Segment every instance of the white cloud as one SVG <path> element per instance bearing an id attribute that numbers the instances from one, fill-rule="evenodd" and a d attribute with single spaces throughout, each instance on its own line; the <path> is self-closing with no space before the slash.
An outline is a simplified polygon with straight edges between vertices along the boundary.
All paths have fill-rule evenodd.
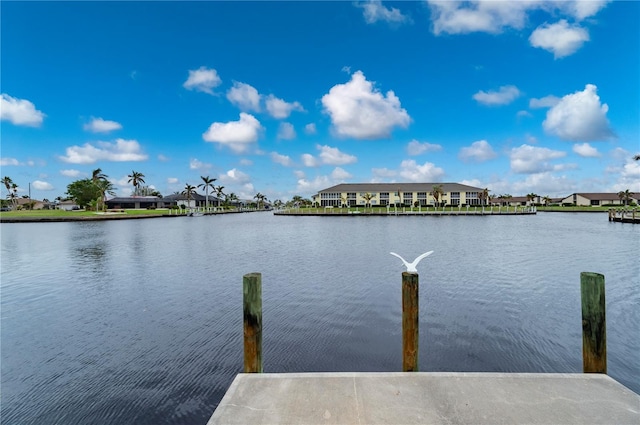
<path id="1" fill-rule="evenodd" d="M 491 106 L 496 105 L 505 105 L 510 103 L 520 96 L 521 93 L 517 87 L 512 85 L 508 85 L 506 86 L 501 86 L 498 91 L 480 91 L 473 95 L 473 99 L 482 104 Z"/>
<path id="2" fill-rule="evenodd" d="M 196 70 L 189 70 L 189 76 L 183 85 L 183 87 L 189 90 L 194 90 L 211 94 L 213 94 L 213 88 L 217 87 L 222 82 L 215 69 L 210 69 L 203 66 Z"/>
<path id="3" fill-rule="evenodd" d="M 426 162 L 422 165 L 417 164 L 415 160 L 405 160 L 401 162 L 400 169 L 400 175 L 405 181 L 414 182 L 434 182 L 438 181 L 443 177 L 445 173 L 443 169 L 434 165 L 433 163 Z"/>
<path id="4" fill-rule="evenodd" d="M 560 100 L 561 99 L 553 95 L 549 95 L 542 98 L 531 98 L 529 102 L 529 106 L 531 109 L 544 108 L 549 108 L 557 105 Z"/>
<path id="5" fill-rule="evenodd" d="M 171 159 L 170 158 L 162 154 L 158 154 L 157 159 L 162 162 L 167 162 Z"/>
<path id="6" fill-rule="evenodd" d="M 304 179 L 306 175 L 305 175 L 304 171 L 300 170 L 296 170 L 293 172 L 295 177 L 298 179 Z"/>
<path id="7" fill-rule="evenodd" d="M 548 196 L 553 197 L 566 196 L 571 193 L 578 191 L 582 186 L 578 187 L 575 182 L 569 179 L 565 176 L 558 176 L 552 172 L 548 171 L 532 174 L 527 176 L 524 181 L 517 181 L 510 184 L 510 189 L 505 191 L 517 194 L 524 194 L 533 192 L 542 196 Z M 493 192 L 497 194 L 498 192 Z"/>
<path id="8" fill-rule="evenodd" d="M 191 158 L 189 164 L 189 169 L 194 170 L 205 171 L 211 168 L 212 166 L 211 164 L 207 163 L 205 163 L 195 158 Z"/>
<path id="9" fill-rule="evenodd" d="M 306 125 L 305 125 L 304 129 L 306 134 L 313 135 L 311 134 L 316 134 L 317 131 L 315 123 L 310 123 Z"/>
<path id="10" fill-rule="evenodd" d="M 358 139 L 376 139 L 388 137 L 394 127 L 406 128 L 409 124 L 411 119 L 406 110 L 401 107 L 400 101 L 393 91 L 389 91 L 384 95 L 374 87 L 373 82 L 367 81 L 362 71 L 356 71 L 349 82 L 333 86 L 328 93 L 322 97 L 322 103 L 324 107 L 324 112 L 330 115 L 336 135 L 344 137 L 352 137 Z"/>
<path id="11" fill-rule="evenodd" d="M 319 165 L 319 161 L 312 155 L 307 153 L 301 155 L 301 157 L 303 164 L 307 167 L 315 167 Z"/>
<path id="12" fill-rule="evenodd" d="M 471 146 L 461 148 L 459 155 L 459 158 L 465 161 L 469 161 L 482 162 L 487 161 L 496 157 L 497 155 L 489 143 L 485 140 L 481 140 L 472 143 Z"/>
<path id="13" fill-rule="evenodd" d="M 291 166 L 293 165 L 292 161 L 290 157 L 286 155 L 282 155 L 276 152 L 272 152 L 271 154 L 271 158 L 273 162 L 280 164 L 284 166 Z"/>
<path id="14" fill-rule="evenodd" d="M 420 142 L 414 138 L 408 143 L 407 147 L 407 151 L 409 155 L 414 156 L 420 155 L 427 152 L 434 152 L 442 150 L 442 146 L 437 144 L 433 144 L 426 142 Z"/>
<path id="15" fill-rule="evenodd" d="M 311 181 L 304 178 L 298 180 L 296 190 L 297 193 L 304 194 L 309 194 L 318 192 L 318 191 L 334 185 L 328 176 L 318 176 Z"/>
<path id="16" fill-rule="evenodd" d="M 525 110 L 521 110 L 516 113 L 516 116 L 520 118 L 525 117 L 532 117 L 533 115 L 529 112 Z"/>
<path id="17" fill-rule="evenodd" d="M 600 99 L 597 93 L 597 86 L 588 83 L 583 91 L 578 91 L 572 94 L 566 95 L 554 106 L 548 111 L 543 126 L 546 132 L 555 135 L 564 140 L 577 141 L 591 141 L 606 140 L 615 136 L 610 127 L 606 115 L 608 111 L 608 104 L 600 104 Z"/>
<path id="18" fill-rule="evenodd" d="M 35 105 L 31 102 L 25 99 L 18 99 L 3 93 L 0 98 L 0 120 L 6 120 L 15 125 L 38 127 L 42 124 L 43 120 L 46 115 L 42 112 L 35 109 Z"/>
<path id="19" fill-rule="evenodd" d="M 586 1 L 582 0 L 568 1 L 564 6 L 568 13 L 577 19 L 580 20 L 593 16 L 609 2 L 613 0 L 590 0 Z"/>
<path id="20" fill-rule="evenodd" d="M 524 144 L 519 147 L 513 148 L 510 153 L 510 167 L 513 172 L 521 174 L 531 174 L 557 170 L 555 166 L 548 161 L 561 158 L 566 156 L 566 152 L 552 150 L 547 148 L 531 146 Z"/>
<path id="21" fill-rule="evenodd" d="M 66 148 L 66 155 L 58 158 L 64 162 L 78 164 L 91 164 L 100 161 L 122 162 L 147 160 L 148 156 L 142 152 L 140 144 L 135 140 L 117 139 L 114 143 L 99 141 L 94 144 L 86 143 L 82 146 L 73 146 Z"/>
<path id="22" fill-rule="evenodd" d="M 589 143 L 584 143 L 582 144 L 574 144 L 573 148 L 572 149 L 575 153 L 582 157 L 600 157 L 601 155 L 596 148 L 592 147 Z"/>
<path id="23" fill-rule="evenodd" d="M 443 33 L 460 34 L 476 32 L 499 33 L 508 28 L 520 29 L 524 28 L 529 13 L 541 10 L 555 15 L 557 10 L 578 20 L 582 20 L 595 14 L 608 2 L 604 0 L 588 1 L 578 0 L 564 1 L 542 0 L 512 1 L 488 1 L 484 0 L 460 1 L 449 1 L 427 0 L 430 7 L 434 34 L 438 35 Z"/>
<path id="24" fill-rule="evenodd" d="M 383 6 L 381 0 L 368 0 L 361 3 L 357 3 L 356 6 L 363 9 L 363 15 L 366 23 L 371 24 L 382 21 L 395 24 L 408 23 L 412 21 L 410 17 L 402 14 L 400 10 L 392 7 L 390 8 Z"/>
<path id="25" fill-rule="evenodd" d="M 20 164 L 20 162 L 16 159 L 15 158 L 3 157 L 4 158 L 0 158 L 0 166 L 19 166 Z"/>
<path id="26" fill-rule="evenodd" d="M 75 178 L 81 175 L 81 173 L 79 170 L 71 169 L 65 169 L 60 171 L 60 175 L 61 173 L 63 176 Z"/>
<path id="27" fill-rule="evenodd" d="M 37 190 L 45 191 L 49 191 L 54 190 L 54 189 L 53 185 L 47 182 L 42 181 L 38 180 L 36 180 L 32 182 L 32 187 Z"/>
<path id="28" fill-rule="evenodd" d="M 459 182 L 460 184 L 467 185 L 475 187 L 484 187 L 488 186 L 484 184 L 478 179 L 466 179 Z"/>
<path id="29" fill-rule="evenodd" d="M 535 29 L 529 38 L 531 46 L 544 49 L 553 53 L 555 59 L 561 58 L 573 54 L 587 41 L 589 41 L 589 34 L 587 30 L 576 24 L 571 25 L 564 19 L 554 24 L 544 24 Z"/>
<path id="30" fill-rule="evenodd" d="M 336 167 L 332 172 L 330 176 L 332 180 L 336 181 L 341 182 L 352 177 L 352 175 L 345 170 L 339 167 Z"/>
<path id="31" fill-rule="evenodd" d="M 170 177 L 166 179 L 167 183 L 173 185 L 173 184 L 177 184 L 179 181 L 179 179 L 174 177 Z"/>
<path id="32" fill-rule="evenodd" d="M 235 152 L 239 153 L 247 150 L 249 144 L 257 141 L 263 128 L 258 120 L 252 115 L 242 112 L 238 121 L 233 121 L 225 123 L 216 122 L 212 123 L 208 130 L 203 135 L 203 139 L 208 142 L 214 142 L 229 146 Z"/>
<path id="33" fill-rule="evenodd" d="M 250 176 L 247 174 L 235 168 L 229 170 L 224 174 L 220 176 L 220 181 L 224 182 L 228 184 L 246 184 L 250 183 Z"/>
<path id="34" fill-rule="evenodd" d="M 277 138 L 283 140 L 290 140 L 295 139 L 296 135 L 296 133 L 294 127 L 291 123 L 285 122 L 281 122 L 283 123 L 280 123 L 278 131 Z"/>
<path id="35" fill-rule="evenodd" d="M 377 178 L 387 178 L 394 177 L 397 175 L 397 171 L 388 169 L 389 168 L 373 168 L 372 171 L 373 176 Z"/>
<path id="36" fill-rule="evenodd" d="M 319 156 L 323 164 L 334 165 L 342 165 L 351 164 L 357 162 L 357 158 L 355 156 L 347 154 L 342 152 L 337 148 L 332 147 L 325 145 L 322 146 L 318 145 L 316 147 L 320 152 Z"/>
<path id="37" fill-rule="evenodd" d="M 234 81 L 233 85 L 234 86 L 227 91 L 227 99 L 233 104 L 244 111 L 250 111 L 259 112 L 261 111 L 260 104 L 261 96 L 257 90 L 252 86 L 248 84 Z"/>
<path id="38" fill-rule="evenodd" d="M 118 130 L 122 128 L 121 124 L 117 122 L 109 120 L 105 120 L 102 118 L 93 118 L 93 116 L 91 121 L 83 126 L 84 131 L 90 131 L 94 133 L 106 133 L 114 130 Z"/>
<path id="39" fill-rule="evenodd" d="M 240 164 L 245 166 L 249 166 L 253 165 L 253 161 L 249 159 L 243 158 L 239 161 Z"/>
<path id="40" fill-rule="evenodd" d="M 288 118 L 292 111 L 305 111 L 301 104 L 297 101 L 290 103 L 278 98 L 271 94 L 267 98 L 265 102 L 267 111 L 272 117 L 279 119 L 284 119 Z"/>

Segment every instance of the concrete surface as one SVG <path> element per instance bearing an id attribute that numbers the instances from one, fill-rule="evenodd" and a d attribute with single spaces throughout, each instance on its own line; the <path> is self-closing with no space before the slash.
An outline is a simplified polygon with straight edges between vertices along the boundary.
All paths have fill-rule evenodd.
<path id="1" fill-rule="evenodd" d="M 512 374 L 490 373 L 327 373 L 283 374 L 238 374 L 207 425 L 222 424 L 481 424 L 621 424 L 640 425 L 640 396 L 606 375 L 594 374 Z"/>

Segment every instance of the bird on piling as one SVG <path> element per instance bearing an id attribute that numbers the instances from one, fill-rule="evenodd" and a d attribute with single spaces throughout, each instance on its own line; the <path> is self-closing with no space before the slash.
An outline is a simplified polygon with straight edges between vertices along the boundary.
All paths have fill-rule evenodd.
<path id="1" fill-rule="evenodd" d="M 435 251 L 430 251 L 422 254 L 416 258 L 413 262 L 409 263 L 405 260 L 399 255 L 393 252 L 390 252 L 390 254 L 395 256 L 399 258 L 403 263 L 406 266 L 407 272 L 412 273 L 417 273 L 417 271 L 416 267 L 421 260 L 426 257 L 432 254 Z"/>

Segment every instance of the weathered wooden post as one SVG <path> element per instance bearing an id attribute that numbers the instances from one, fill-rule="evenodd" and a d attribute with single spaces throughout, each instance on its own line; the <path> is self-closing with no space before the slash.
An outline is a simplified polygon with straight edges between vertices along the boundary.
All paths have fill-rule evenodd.
<path id="1" fill-rule="evenodd" d="M 262 358 L 262 304 L 261 273 L 250 273 L 243 276 L 243 311 L 244 333 L 244 373 L 263 373 Z"/>
<path id="2" fill-rule="evenodd" d="M 402 272 L 402 336 L 403 358 L 403 372 L 407 372 L 418 371 L 419 325 L 419 274 L 410 272 Z"/>
<path id="3" fill-rule="evenodd" d="M 607 373 L 606 342 L 606 322 L 605 299 L 605 280 L 604 275 L 596 273 L 586 272 L 580 273 L 581 287 L 582 321 L 583 351 L 583 373 Z"/>

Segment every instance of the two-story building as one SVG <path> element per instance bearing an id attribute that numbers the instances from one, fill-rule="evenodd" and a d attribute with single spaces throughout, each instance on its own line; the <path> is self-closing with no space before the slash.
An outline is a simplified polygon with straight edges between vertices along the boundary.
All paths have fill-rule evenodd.
<path id="1" fill-rule="evenodd" d="M 482 205 L 484 189 L 457 183 L 343 183 L 320 191 L 312 197 L 315 204 L 322 207 L 330 206 L 339 207 L 343 205 L 350 206 L 376 206 L 399 205 L 407 206 L 462 205 Z M 440 187 L 441 193 L 435 191 L 438 195 L 437 201 L 434 194 L 434 187 Z"/>

